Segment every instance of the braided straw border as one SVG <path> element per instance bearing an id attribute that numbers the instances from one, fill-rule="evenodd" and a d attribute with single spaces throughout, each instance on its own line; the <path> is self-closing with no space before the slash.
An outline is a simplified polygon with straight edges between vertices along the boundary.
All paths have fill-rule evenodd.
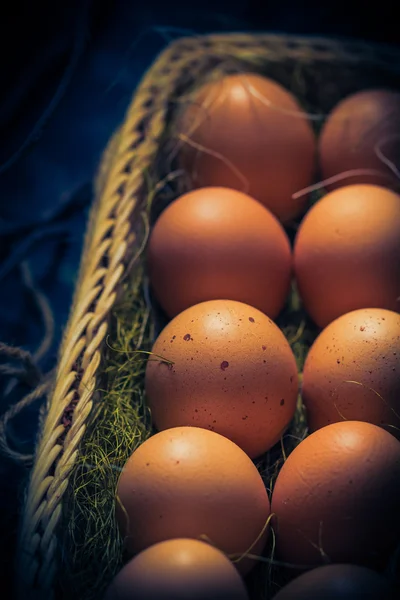
<path id="1" fill-rule="evenodd" d="M 271 35 L 223 34 L 181 39 L 167 47 L 144 77 L 133 98 L 124 122 L 105 152 L 97 183 L 96 198 L 91 214 L 73 306 L 61 347 L 56 375 L 39 439 L 21 521 L 17 560 L 17 590 L 19 600 L 50 600 L 55 597 L 53 587 L 57 566 L 57 529 L 60 519 L 63 499 L 92 407 L 98 371 L 110 313 L 116 300 L 118 284 L 126 273 L 127 261 L 136 238 L 132 225 L 134 212 L 138 207 L 144 182 L 143 174 L 155 157 L 166 122 L 168 99 L 172 97 L 182 74 L 189 69 L 195 73 L 199 58 L 205 54 L 211 54 L 219 59 L 234 57 L 240 60 L 259 58 L 266 61 L 279 61 L 290 58 L 316 63 L 320 60 L 353 64 L 369 61 L 388 70 L 400 71 L 400 53 L 385 47 L 373 47 L 369 44 L 290 36 Z M 76 403 L 71 427 L 66 434 L 62 419 L 64 411 L 72 400 Z"/>

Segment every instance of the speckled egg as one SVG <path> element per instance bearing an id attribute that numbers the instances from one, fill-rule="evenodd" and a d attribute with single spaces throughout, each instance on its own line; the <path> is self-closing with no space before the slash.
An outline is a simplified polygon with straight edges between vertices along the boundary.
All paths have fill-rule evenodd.
<path id="1" fill-rule="evenodd" d="M 279 472 L 272 495 L 273 526 L 276 538 L 276 557 L 294 566 L 312 567 L 326 563 L 351 563 L 370 566 L 380 563 L 392 552 L 399 540 L 400 528 L 400 442 L 385 430 L 372 424 L 358 421 L 343 421 L 322 428 L 308 436 L 293 450 Z"/>
<path id="2" fill-rule="evenodd" d="M 224 554 L 209 544 L 201 541 L 190 539 L 173 539 L 153 545 L 139 554 L 124 566 L 114 579 L 107 592 L 104 600 L 248 600 L 246 588 L 237 570 Z"/>
<path id="3" fill-rule="evenodd" d="M 361 309 L 346 314 L 335 320 L 322 331 L 310 349 L 304 367 L 302 389 L 302 398 L 307 410 L 307 419 L 310 430 L 313 431 L 331 423 L 345 420 L 359 420 L 370 422 L 385 428 L 394 435 L 400 438 L 400 314 L 382 309 Z"/>
<path id="4" fill-rule="evenodd" d="M 348 564 L 338 564 L 334 565 L 326 565 L 307 572 L 297 577 L 283 588 L 274 596 L 274 600 L 394 600 L 398 597 L 392 583 L 387 579 L 373 570 L 360 566 Z"/>
<path id="5" fill-rule="evenodd" d="M 238 559 L 251 548 L 253 555 L 262 553 L 267 538 L 270 503 L 262 478 L 250 458 L 235 444 L 219 434 L 198 427 L 177 427 L 155 434 L 138 447 L 128 460 L 119 478 L 117 489 L 117 517 L 129 554 L 135 554 L 156 543 L 179 537 L 200 539 L 205 536 L 207 540 L 234 559 Z M 241 573 L 246 573 L 255 565 L 255 560 L 247 558 L 235 563 Z"/>
<path id="6" fill-rule="evenodd" d="M 150 281 L 155 295 L 165 312 L 172 317 L 190 306 L 207 300 L 225 298 L 240 301 L 254 306 L 272 318 L 276 317 L 283 307 L 289 291 L 292 272 L 292 255 L 289 240 L 282 226 L 272 213 L 251 197 L 238 191 L 225 188 L 202 188 L 180 196 L 165 209 L 156 221 L 150 236 L 147 255 Z"/>
<path id="7" fill-rule="evenodd" d="M 228 300 L 216 300 L 202 303 L 189 308 L 178 315 L 161 332 L 152 349 L 154 356 L 147 363 L 145 384 L 147 400 L 155 427 L 160 430 L 178 426 L 191 425 L 206 428 L 224 435 L 236 443 L 252 458 L 259 456 L 278 442 L 294 415 L 298 391 L 298 376 L 296 362 L 288 342 L 281 331 L 271 319 L 253 307 L 242 303 Z"/>
<path id="8" fill-rule="evenodd" d="M 400 196 L 385 188 L 372 185 L 350 185 L 336 190 L 326 195 L 311 208 L 301 223 L 297 233 L 294 248 L 294 267 L 298 288 L 306 310 L 318 326 L 323 327 L 341 315 L 360 308 L 383 308 L 396 311 L 400 310 Z"/>

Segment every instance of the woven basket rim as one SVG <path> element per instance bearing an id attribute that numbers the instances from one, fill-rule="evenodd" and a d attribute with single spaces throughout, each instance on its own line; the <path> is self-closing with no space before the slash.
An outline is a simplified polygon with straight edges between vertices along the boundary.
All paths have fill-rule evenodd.
<path id="1" fill-rule="evenodd" d="M 393 68 L 400 72 L 400 66 L 398 62 L 400 55 L 400 46 L 378 41 L 370 42 L 366 40 L 349 36 L 310 34 L 301 34 L 281 32 L 254 32 L 238 31 L 236 32 L 219 32 L 190 36 L 183 36 L 171 42 L 162 53 L 163 55 L 167 50 L 173 51 L 181 45 L 197 43 L 216 42 L 229 42 L 233 40 L 239 41 L 244 39 L 256 41 L 264 41 L 270 44 L 275 43 L 282 48 L 296 47 L 301 48 L 336 51 L 334 56 L 340 61 L 345 59 L 356 60 L 377 62 L 389 69 Z M 316 52 L 309 58 L 315 61 L 327 59 L 326 55 Z M 288 56 L 294 54 L 290 52 L 286 52 Z M 361 50 L 366 54 L 362 56 Z"/>
<path id="2" fill-rule="evenodd" d="M 345 43 L 355 47 L 360 46 L 376 48 L 390 49 L 400 56 L 400 48 L 396 44 L 379 41 L 373 41 L 348 35 L 311 33 L 299 33 L 280 31 L 271 31 L 234 30 L 227 32 L 210 31 L 206 33 L 180 36 L 172 41 L 170 45 L 184 40 L 203 39 L 224 39 L 228 40 L 245 36 L 255 39 L 260 38 L 265 38 L 271 41 L 275 40 L 280 42 L 297 41 L 311 45 L 315 42 L 325 45 L 333 45 L 337 46 Z"/>

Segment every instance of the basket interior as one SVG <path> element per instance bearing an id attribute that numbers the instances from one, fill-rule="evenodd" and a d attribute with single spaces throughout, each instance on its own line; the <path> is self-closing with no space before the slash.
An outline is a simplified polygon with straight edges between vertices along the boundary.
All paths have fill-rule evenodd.
<path id="1" fill-rule="evenodd" d="M 143 253 L 120 288 L 119 300 L 112 310 L 109 333 L 104 349 L 96 402 L 82 443 L 63 506 L 59 560 L 58 595 L 62 599 L 76 597 L 85 600 L 98 599 L 126 559 L 114 517 L 115 487 L 122 467 L 135 448 L 153 433 L 150 415 L 144 398 L 143 379 L 147 356 L 155 337 L 168 320 L 152 297 L 146 273 L 145 253 Z M 291 56 L 289 41 L 285 52 L 271 56 L 268 40 L 264 44 L 256 40 L 253 47 L 249 43 L 236 46 L 235 52 L 214 52 L 212 45 L 188 60 L 176 81 L 173 94 L 169 97 L 164 130 L 150 169 L 145 173 L 140 208 L 145 221 L 151 226 L 168 203 L 190 188 L 190 182 L 183 178 L 173 178 L 176 167 L 171 151 L 176 143 L 175 132 L 176 117 L 192 88 L 224 73 L 257 72 L 279 82 L 295 95 L 308 113 L 316 117 L 311 121 L 317 133 L 329 112 L 341 98 L 360 89 L 378 87 L 400 89 L 400 75 L 391 67 L 386 69 L 364 55 L 352 55 L 351 59 L 316 56 L 316 49 L 311 47 L 302 58 Z M 307 351 L 318 332 L 303 310 L 294 287 L 277 322 L 290 343 L 296 358 L 300 375 Z M 307 433 L 304 411 L 299 401 L 295 417 L 283 440 L 256 462 L 268 489 L 271 489 L 283 459 L 282 446 L 287 456 Z M 252 600 L 271 598 L 284 579 L 279 568 L 266 561 L 260 563 L 249 576 L 248 584 Z M 178 45 L 176 55 L 171 57 L 171 64 L 184 58 L 184 45 Z M 156 114 L 158 89 L 154 89 L 154 102 L 148 113 L 149 120 Z M 287 232 L 293 241 L 298 222 L 288 225 Z M 273 557 L 273 541 L 264 551 L 267 558 Z M 140 226 L 138 244 L 143 241 L 146 227 Z M 311 195 L 310 204 L 324 194 L 322 190 Z"/>

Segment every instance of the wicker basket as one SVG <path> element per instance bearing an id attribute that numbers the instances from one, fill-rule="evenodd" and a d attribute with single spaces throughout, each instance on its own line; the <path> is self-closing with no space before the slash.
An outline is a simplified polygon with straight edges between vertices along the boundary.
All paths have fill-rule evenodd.
<path id="1" fill-rule="evenodd" d="M 60 518 L 66 491 L 71 484 L 70 476 L 79 453 L 88 418 L 94 406 L 95 392 L 101 373 L 101 360 L 110 320 L 122 281 L 129 269 L 135 269 L 134 255 L 141 240 L 135 224 L 144 201 L 144 174 L 157 159 L 159 147 L 169 119 L 171 102 L 193 81 L 205 76 L 216 66 L 223 63 L 228 71 L 243 68 L 262 72 L 274 78 L 289 88 L 299 65 L 309 65 L 311 74 L 302 81 L 303 101 L 311 111 L 325 113 L 344 95 L 365 87 L 380 85 L 400 88 L 400 51 L 357 42 L 271 35 L 224 34 L 180 39 L 169 46 L 155 62 L 138 87 L 121 128 L 111 141 L 104 155 L 96 186 L 96 197 L 89 221 L 79 277 L 72 309 L 61 347 L 56 375 L 42 424 L 20 524 L 16 582 L 19 600 L 52 600 L 60 558 L 57 549 Z M 74 406 L 72 424 L 65 426 L 65 410 Z"/>

